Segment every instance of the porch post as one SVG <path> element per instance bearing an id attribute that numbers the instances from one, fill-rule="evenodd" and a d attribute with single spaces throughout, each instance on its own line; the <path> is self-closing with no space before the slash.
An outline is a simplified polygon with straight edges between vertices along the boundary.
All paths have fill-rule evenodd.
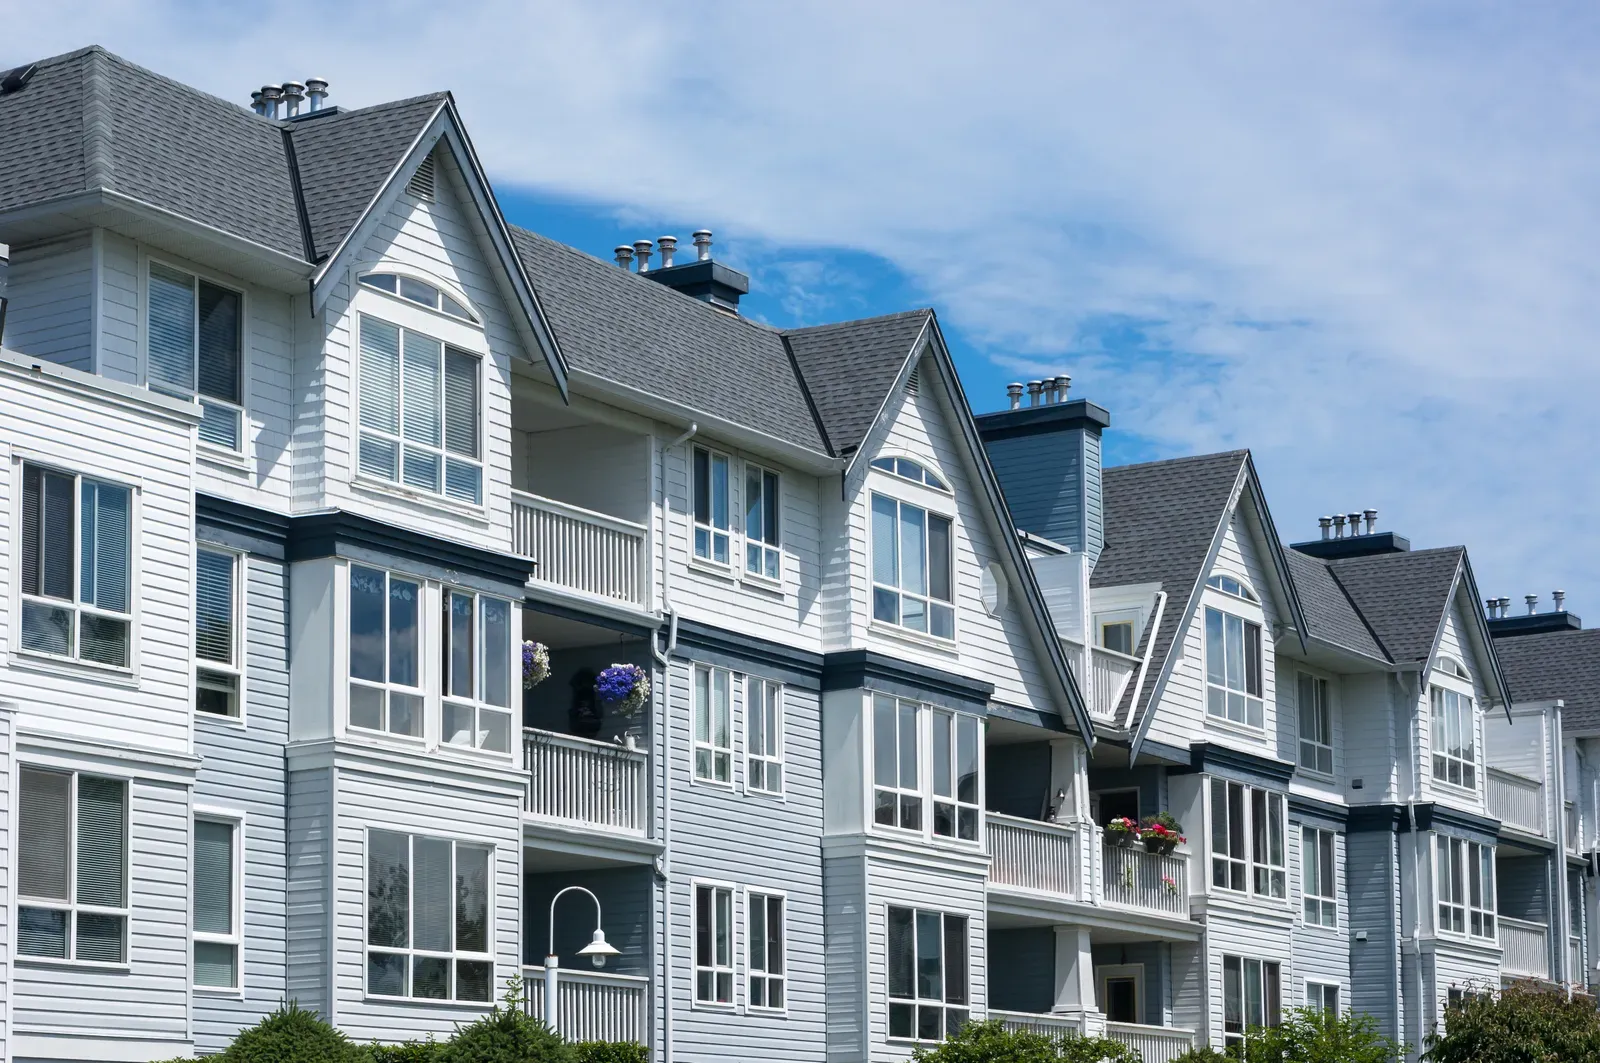
<path id="1" fill-rule="evenodd" d="M 1050 740 L 1050 771 L 1049 794 L 1050 802 L 1055 809 L 1055 820 L 1059 823 L 1068 821 L 1080 815 L 1080 810 L 1086 809 L 1086 797 L 1081 791 L 1086 774 L 1082 769 L 1082 747 L 1072 738 Z M 1058 800 L 1056 795 L 1064 795 L 1063 799 Z"/>
<path id="2" fill-rule="evenodd" d="M 1056 945 L 1055 972 L 1056 985 L 1053 1013 L 1080 1016 L 1082 1032 L 1088 1036 L 1104 1035 L 1105 1019 L 1096 1006 L 1090 930 L 1086 927 L 1071 925 L 1058 925 L 1054 928 Z"/>

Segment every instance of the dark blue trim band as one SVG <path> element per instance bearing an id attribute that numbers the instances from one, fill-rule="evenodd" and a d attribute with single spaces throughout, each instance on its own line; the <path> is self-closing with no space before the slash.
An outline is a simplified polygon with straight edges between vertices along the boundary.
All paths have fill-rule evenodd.
<path id="1" fill-rule="evenodd" d="M 1200 743 L 1191 747 L 1188 768 L 1176 767 L 1170 770 L 1172 774 L 1203 773 L 1216 775 L 1245 783 L 1283 787 L 1287 785 L 1294 773 L 1295 767 L 1292 763 L 1210 743 Z"/>
<path id="2" fill-rule="evenodd" d="M 992 684 L 936 669 L 899 660 L 872 650 L 858 649 L 827 654 L 823 659 L 821 689 L 825 691 L 869 688 L 881 692 L 957 710 L 987 714 L 994 689 Z"/>
<path id="3" fill-rule="evenodd" d="M 1291 821 L 1304 823 L 1310 826 L 1339 831 L 1346 829 L 1351 811 L 1347 807 L 1317 800 L 1299 795 L 1290 795 L 1288 799 L 1288 808 Z"/>
<path id="4" fill-rule="evenodd" d="M 408 563 L 406 568 L 420 576 L 521 599 L 533 566 L 530 560 L 425 535 L 342 510 L 291 519 L 286 558 L 292 562 L 337 556 L 375 565 L 392 565 L 397 559 Z"/>
<path id="5" fill-rule="evenodd" d="M 777 680 L 794 687 L 815 691 L 822 688 L 824 659 L 822 655 L 763 639 L 710 626 L 700 622 L 680 620 L 675 656 Z"/>
<path id="6" fill-rule="evenodd" d="M 284 560 L 291 521 L 289 517 L 229 500 L 198 493 L 195 497 L 195 541 L 223 546 L 275 561 Z"/>

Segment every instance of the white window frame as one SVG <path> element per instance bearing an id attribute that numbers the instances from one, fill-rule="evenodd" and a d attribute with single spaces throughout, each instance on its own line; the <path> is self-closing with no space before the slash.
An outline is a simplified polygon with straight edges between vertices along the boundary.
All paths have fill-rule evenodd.
<path id="1" fill-rule="evenodd" d="M 1243 1044 L 1252 1026 L 1247 974 L 1252 967 L 1259 969 L 1258 980 L 1261 992 L 1256 1004 L 1263 1020 L 1259 1027 L 1274 1027 L 1281 1024 L 1283 1011 L 1283 962 L 1258 958 L 1223 955 L 1223 1031 L 1225 1051 Z M 1238 969 L 1241 1011 L 1241 1028 L 1237 1031 L 1229 1030 L 1227 982 L 1230 966 Z M 1267 978 L 1269 969 L 1272 973 L 1272 979 Z"/>
<path id="2" fill-rule="evenodd" d="M 250 441 L 248 411 L 251 395 L 248 352 L 250 345 L 250 296 L 248 290 L 239 284 L 221 279 L 217 275 L 157 256 L 144 255 L 141 273 L 143 313 L 140 318 L 140 373 L 145 387 L 158 392 L 192 400 L 204 407 L 215 406 L 231 413 L 236 419 L 238 445 L 232 449 L 196 436 L 196 445 L 203 452 L 208 451 L 232 463 L 239 463 L 248 456 Z M 152 265 L 193 278 L 195 305 L 195 348 L 192 360 L 194 388 L 186 392 L 152 382 L 150 375 L 150 275 Z M 199 389 L 199 286 L 200 282 L 234 293 L 239 297 L 239 347 L 238 351 L 239 401 L 235 402 L 202 394 Z"/>
<path id="3" fill-rule="evenodd" d="M 733 788 L 735 752 L 734 726 L 735 676 L 729 669 L 697 663 L 691 670 L 691 734 L 692 780 L 697 783 L 727 788 Z M 725 714 L 722 723 L 727 744 L 718 744 L 719 710 Z M 705 700 L 701 698 L 701 676 L 705 677 Z M 724 695 L 719 703 L 718 682 L 723 684 Z M 705 739 L 701 738 L 701 719 L 705 721 Z M 718 777 L 719 765 L 723 770 L 723 777 Z M 702 772 L 702 752 L 705 766 Z"/>
<path id="4" fill-rule="evenodd" d="M 745 999 L 748 1010 L 764 1013 L 786 1013 L 788 1004 L 788 975 L 789 936 L 787 930 L 789 907 L 788 895 L 785 891 L 752 887 L 745 891 Z M 777 901 L 779 908 L 778 940 L 779 952 L 776 970 L 772 970 L 772 959 L 767 945 L 771 941 L 769 901 Z M 755 955 L 757 935 L 754 925 L 755 913 L 758 907 L 762 909 L 763 927 L 767 932 L 762 942 L 764 954 L 761 959 L 762 966 L 758 968 Z M 763 1000 L 770 1001 L 772 988 L 776 986 L 780 1001 L 777 1005 L 766 1003 L 757 1004 L 755 988 L 758 981 L 763 985 Z"/>
<path id="5" fill-rule="evenodd" d="M 1435 782 L 1477 793 L 1482 764 L 1477 744 L 1477 705 L 1474 695 L 1457 689 L 1460 683 L 1430 683 L 1430 704 L 1432 748 L 1432 777 Z M 1463 756 L 1451 751 L 1452 731 L 1455 741 L 1465 743 Z M 1449 777 L 1453 768 L 1456 778 Z"/>
<path id="6" fill-rule="evenodd" d="M 195 611 L 196 635 L 193 705 L 196 717 L 244 725 L 246 721 L 246 679 L 245 656 L 248 645 L 247 619 L 248 573 L 248 555 L 240 551 L 207 542 L 197 542 L 195 549 L 196 594 L 198 598 L 198 580 L 199 554 L 204 553 L 230 557 L 232 561 L 232 662 L 227 664 L 200 657 L 198 645 L 198 606 Z M 228 715 L 203 711 L 199 708 L 199 691 L 204 686 L 201 673 L 212 673 L 232 679 L 234 711 Z"/>
<path id="7" fill-rule="evenodd" d="M 930 732 L 928 743 L 929 770 L 927 774 L 929 803 L 928 828 L 934 837 L 947 841 L 974 845 L 981 844 L 983 816 L 983 737 L 978 718 L 971 714 L 935 708 L 927 711 Z M 969 731 L 975 748 L 976 764 L 972 779 L 974 790 L 971 801 L 961 798 L 960 749 L 963 730 Z M 938 755 L 939 730 L 949 726 L 949 760 L 941 766 Z M 951 829 L 949 833 L 939 830 L 941 805 L 946 808 L 950 817 Z M 940 793 L 940 768 L 949 773 L 949 793 Z M 971 837 L 962 837 L 963 822 L 971 822 Z"/>
<path id="8" fill-rule="evenodd" d="M 1108 983 L 1113 980 L 1127 979 L 1133 981 L 1135 1001 L 1134 1008 L 1135 1017 L 1131 1022 L 1143 1024 L 1144 1020 L 1145 988 L 1145 965 L 1141 963 L 1100 965 L 1095 967 L 1095 986 L 1097 994 L 1097 1008 L 1108 1014 Z"/>
<path id="9" fill-rule="evenodd" d="M 735 466 L 732 458 L 727 452 L 703 445 L 690 445 L 689 487 L 690 553 L 692 562 L 730 570 L 738 563 L 732 531 L 734 516 Z M 711 482 L 706 485 L 707 512 L 705 521 L 701 521 L 698 509 L 698 467 L 700 453 L 706 454 L 707 472 Z M 725 473 L 725 491 L 723 524 L 717 524 L 714 472 L 719 462 Z M 720 561 L 717 555 L 719 545 L 724 555 Z"/>
<path id="10" fill-rule="evenodd" d="M 885 625 L 896 632 L 908 632 L 912 637 L 932 640 L 942 645 L 959 642 L 960 628 L 958 623 L 956 555 L 958 551 L 955 513 L 895 494 L 877 490 L 869 492 L 868 523 L 870 589 L 868 606 L 872 624 Z M 904 562 L 900 530 L 902 526 L 902 512 L 906 507 L 922 513 L 922 559 L 927 592 L 904 590 Z M 885 583 L 878 580 L 875 527 L 879 499 L 895 506 L 894 583 Z M 934 594 L 930 522 L 935 519 L 943 521 L 948 525 L 948 569 L 945 575 L 950 596 L 942 599 Z M 925 624 L 920 628 L 905 623 L 907 600 L 921 604 Z M 894 595 L 895 620 L 878 616 L 877 600 L 880 595 Z M 934 630 L 935 610 L 947 610 L 950 618 L 950 635 L 937 634 Z"/>
<path id="11" fill-rule="evenodd" d="M 1206 581 L 1207 587 L 1230 597 L 1260 605 L 1260 598 L 1254 591 L 1248 580 L 1225 573 L 1213 573 Z"/>
<path id="12" fill-rule="evenodd" d="M 1497 886 L 1496 847 L 1446 835 L 1434 834 L 1434 907 L 1437 929 L 1440 934 L 1490 941 L 1498 941 L 1496 892 Z M 1479 896 L 1473 899 L 1474 888 Z"/>
<path id="13" fill-rule="evenodd" d="M 1208 719 L 1259 732 L 1264 729 L 1266 654 L 1263 625 L 1261 620 L 1207 604 L 1203 610 L 1203 659 L 1201 663 L 1206 690 L 1206 710 Z M 1228 631 L 1233 623 L 1239 627 L 1241 674 L 1238 687 L 1232 686 L 1226 674 L 1229 647 L 1232 641 Z M 1217 682 L 1211 675 L 1211 659 L 1213 654 L 1211 620 L 1213 614 L 1220 618 L 1223 642 L 1220 652 L 1224 673 L 1222 682 Z M 1250 651 L 1253 644 L 1256 651 L 1255 674 L 1258 689 L 1250 689 Z M 1239 717 L 1233 714 L 1234 699 L 1238 699 Z"/>
<path id="14" fill-rule="evenodd" d="M 197 964 L 191 951 L 190 977 L 194 990 L 200 993 L 236 996 L 243 994 L 245 975 L 243 947 L 245 816 L 243 811 L 196 804 L 193 809 L 191 820 L 191 867 L 190 902 L 192 908 L 197 891 L 194 879 L 195 825 L 200 822 L 224 824 L 231 828 L 231 895 L 232 928 L 228 934 L 220 934 L 192 929 L 191 949 L 197 944 L 217 944 L 233 947 L 236 984 L 228 987 L 204 985 L 194 980 Z"/>
<path id="15" fill-rule="evenodd" d="M 363 832 L 362 869 L 362 961 L 361 976 L 362 994 L 366 999 L 477 1006 L 487 1009 L 493 1006 L 497 987 L 496 926 L 496 883 L 498 847 L 492 842 L 369 826 Z M 370 944 L 370 877 L 372 838 L 373 833 L 384 833 L 407 838 L 407 945 L 403 947 Z M 420 949 L 415 946 L 416 928 L 415 844 L 418 839 L 451 844 L 449 921 L 452 949 L 448 952 Z M 487 856 L 485 942 L 486 952 L 464 951 L 457 946 L 458 896 L 456 881 L 459 851 L 462 847 L 486 851 Z M 443 998 L 419 997 L 414 994 L 414 961 L 418 957 L 447 960 L 451 994 Z M 372 992 L 370 978 L 370 957 L 372 953 L 405 957 L 405 994 L 394 995 Z M 487 963 L 489 967 L 487 994 L 483 1000 L 464 999 L 455 994 L 458 983 L 457 966 L 459 961 Z"/>
<path id="16" fill-rule="evenodd" d="M 440 748 L 454 751 L 471 750 L 504 757 L 510 756 L 516 746 L 519 729 L 514 723 L 518 710 L 519 675 L 514 648 L 519 644 L 518 629 L 519 612 L 516 603 L 500 597 L 446 584 L 441 588 L 440 639 L 442 668 L 439 677 L 440 705 Z M 458 596 L 472 600 L 472 692 L 469 697 L 450 692 L 453 630 L 450 611 L 452 598 Z M 501 603 L 507 610 L 507 642 L 501 649 L 505 657 L 508 703 L 502 707 L 487 701 L 486 665 L 492 649 L 487 643 L 485 602 Z M 453 707 L 470 714 L 469 742 L 455 743 L 445 716 Z M 502 718 L 507 748 L 496 750 L 483 744 L 489 731 L 484 724 L 487 718 Z"/>
<path id="17" fill-rule="evenodd" d="M 953 494 L 946 479 L 937 471 L 931 462 L 907 454 L 893 453 L 884 453 L 873 459 L 869 464 L 872 470 L 945 494 Z M 914 472 L 902 469 L 901 462 L 906 462 L 916 467 Z"/>
<path id="18" fill-rule="evenodd" d="M 1338 854 L 1339 846 L 1337 832 L 1302 824 L 1300 835 L 1301 857 L 1302 923 L 1308 926 L 1337 929 L 1339 922 L 1338 885 L 1339 881 Z M 1324 842 L 1330 866 L 1323 868 Z M 1320 891 L 1325 880 L 1331 893 Z"/>
<path id="19" fill-rule="evenodd" d="M 1134 618 L 1125 618 L 1097 619 L 1097 644 L 1099 648 L 1107 650 L 1113 653 L 1120 653 L 1126 656 L 1131 656 L 1136 648 L 1135 635 L 1137 624 Z M 1128 641 L 1129 649 L 1121 650 L 1109 645 L 1106 636 L 1108 629 L 1125 627 L 1128 631 Z"/>
<path id="20" fill-rule="evenodd" d="M 786 773 L 784 734 L 785 716 L 785 688 L 782 683 L 754 675 L 746 675 L 743 681 L 745 737 L 745 789 L 747 793 L 782 797 L 786 792 Z M 759 718 L 765 741 L 759 750 L 754 725 Z M 771 698 L 771 719 L 766 714 L 768 694 Z M 771 784 L 776 774 L 776 785 Z M 759 775 L 761 782 L 754 782 Z"/>
<path id="21" fill-rule="evenodd" d="M 783 583 L 783 532 L 785 522 L 783 516 L 783 475 L 772 468 L 746 460 L 741 501 L 744 515 L 742 526 L 743 549 L 742 574 L 744 579 L 779 585 Z M 760 525 L 752 535 L 750 489 L 753 478 L 757 483 L 760 494 Z M 769 476 L 775 497 L 772 512 L 775 528 L 767 529 L 767 489 Z M 757 561 L 759 568 L 751 568 L 752 558 Z"/>
<path id="22" fill-rule="evenodd" d="M 872 829 L 921 836 L 927 832 L 929 819 L 925 784 L 926 772 L 922 763 L 927 744 L 922 733 L 922 705 L 884 693 L 868 692 L 865 696 L 868 726 L 863 729 L 869 736 L 867 755 L 867 776 L 871 782 L 867 813 Z M 893 708 L 895 724 L 895 778 L 891 784 L 877 779 L 876 765 L 878 749 L 877 720 L 880 707 Z M 893 822 L 879 822 L 877 815 L 880 796 L 892 798 L 894 809 Z M 908 711 L 913 746 L 909 766 L 903 755 Z M 915 808 L 916 826 L 905 826 L 907 808 Z M 914 777 L 909 787 L 905 781 L 908 766 Z"/>
<path id="23" fill-rule="evenodd" d="M 481 316 L 463 292 L 437 278 L 406 267 L 387 263 L 360 267 L 354 271 L 354 280 L 361 290 L 374 292 L 398 302 L 407 309 L 420 309 L 440 316 L 449 321 L 470 326 L 481 326 Z M 465 311 L 466 316 L 456 315 L 438 306 L 431 306 L 399 293 L 399 278 L 408 279 L 431 287 L 441 296 L 449 298 Z M 374 275 L 393 275 L 396 279 L 396 291 L 390 291 L 367 280 Z"/>
<path id="24" fill-rule="evenodd" d="M 897 910 L 911 913 L 911 996 L 893 996 L 893 972 L 885 971 L 885 991 L 888 1003 L 888 1040 L 895 1042 L 935 1043 L 948 1039 L 953 1012 L 959 1023 L 971 1022 L 973 977 L 971 938 L 973 920 L 966 914 L 900 904 L 886 904 L 883 910 L 885 941 L 889 938 L 892 914 Z M 924 914 L 940 918 L 940 998 L 922 998 L 918 993 L 920 958 L 917 953 L 918 921 Z M 962 925 L 962 1001 L 951 1001 L 948 983 L 949 956 L 944 946 L 949 934 L 947 920 L 960 920 Z M 940 1013 L 940 1037 L 928 1038 L 920 1036 L 920 1012 L 924 1009 L 937 1009 Z M 912 1030 L 910 1035 L 894 1033 L 896 1008 L 911 1008 Z"/>
<path id="25" fill-rule="evenodd" d="M 1286 794 L 1213 776 L 1207 789 L 1209 822 L 1208 843 L 1212 862 L 1210 889 L 1238 895 L 1249 895 L 1280 903 L 1288 903 L 1288 850 L 1287 802 Z M 1235 852 L 1236 833 L 1228 797 L 1235 789 L 1241 793 L 1242 818 L 1237 832 L 1242 838 L 1242 852 Z M 1219 847 L 1218 822 L 1220 814 L 1226 843 Z M 1278 854 L 1273 853 L 1273 823 L 1277 826 Z M 1258 804 L 1264 808 L 1267 824 L 1262 828 Z M 1226 883 L 1217 882 L 1218 869 L 1224 869 Z M 1241 887 L 1233 886 L 1236 871 L 1245 884 Z M 1266 853 L 1257 852 L 1264 845 Z M 1219 808 L 1219 788 L 1222 800 Z"/>
<path id="26" fill-rule="evenodd" d="M 343 620 L 345 699 L 346 729 L 360 735 L 377 736 L 408 743 L 424 743 L 427 730 L 430 645 L 438 646 L 428 638 L 430 607 L 434 600 L 428 581 L 405 572 L 373 565 L 349 562 L 338 578 L 343 581 L 345 614 Z M 388 677 L 391 659 L 390 639 L 392 634 L 390 614 L 392 582 L 397 579 L 417 589 L 417 683 L 415 687 L 404 686 L 387 677 L 383 682 L 355 677 L 351 666 L 354 644 L 350 629 L 354 618 L 352 584 L 356 568 L 384 574 L 384 671 Z M 350 693 L 357 686 L 383 691 L 383 728 L 376 729 L 358 725 L 353 720 Z M 417 723 L 415 732 L 390 730 L 392 698 L 397 695 L 414 698 Z"/>
<path id="27" fill-rule="evenodd" d="M 83 966 L 93 968 L 126 970 L 130 966 L 131 880 L 131 828 L 133 793 L 132 780 L 125 776 L 97 771 L 87 771 L 21 761 L 18 766 L 15 852 L 18 856 L 17 897 L 12 910 L 17 928 L 14 938 L 13 953 L 17 962 Z M 20 863 L 22 830 L 21 775 L 24 770 L 69 777 L 66 862 L 67 900 L 22 894 Z M 122 883 L 123 904 L 120 908 L 88 904 L 78 900 L 79 831 L 79 780 L 85 776 L 118 783 L 123 787 L 122 857 Z M 40 956 L 21 952 L 21 909 L 35 909 L 62 912 L 66 915 L 65 957 Z M 121 959 L 116 961 L 81 959 L 76 956 L 78 918 L 80 914 L 120 917 L 121 921 Z"/>
<path id="28" fill-rule="evenodd" d="M 1298 764 L 1301 769 L 1331 778 L 1334 771 L 1333 746 L 1333 708 L 1331 702 L 1331 684 L 1327 679 L 1304 671 L 1297 673 L 1296 692 L 1297 696 Z M 1307 734 L 1308 710 L 1310 715 L 1311 733 Z"/>
<path id="29" fill-rule="evenodd" d="M 1329 1013 L 1327 996 L 1330 992 L 1333 997 L 1333 1007 L 1331 1013 L 1336 1016 L 1343 1013 L 1344 993 L 1342 984 L 1307 979 L 1305 983 L 1305 1007 L 1325 1016 Z"/>
<path id="30" fill-rule="evenodd" d="M 695 878 L 691 883 L 690 899 L 691 913 L 691 962 L 694 973 L 693 1007 L 717 1010 L 733 1010 L 737 1005 L 739 941 L 738 936 L 739 913 L 738 908 L 739 887 L 731 882 Z M 708 909 L 712 922 L 710 929 L 712 955 L 710 964 L 703 964 L 699 949 L 701 926 L 699 899 L 702 890 L 709 891 L 711 897 Z M 719 897 L 727 897 L 727 962 L 723 963 L 717 955 L 716 935 Z M 711 997 L 702 996 L 702 976 L 710 977 Z M 725 978 L 728 990 L 726 1000 L 718 1000 L 720 983 Z"/>

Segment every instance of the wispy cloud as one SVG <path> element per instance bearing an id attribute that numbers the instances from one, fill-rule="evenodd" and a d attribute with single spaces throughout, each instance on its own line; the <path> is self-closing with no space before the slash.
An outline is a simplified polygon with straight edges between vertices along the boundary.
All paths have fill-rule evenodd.
<path id="1" fill-rule="evenodd" d="M 1148 448 L 1164 454 L 1246 444 L 1256 451 L 1284 534 L 1308 534 L 1319 512 L 1372 505 L 1421 544 L 1467 541 L 1486 592 L 1572 589 L 1574 606 L 1600 595 L 1600 567 L 1586 537 L 1600 522 L 1595 416 L 1600 162 L 1600 12 L 1588 6 L 1425 4 L 1032 5 L 932 3 L 737 5 L 711 10 L 669 5 L 326 5 L 313 21 L 231 8 L 105 0 L 6 13 L 5 62 L 99 40 L 135 60 L 241 101 L 253 82 L 324 73 L 341 103 L 357 104 L 449 86 L 496 181 L 644 217 L 676 216 L 717 227 L 794 319 L 850 315 L 882 288 L 865 264 L 888 262 L 962 341 L 970 395 L 990 406 L 1011 374 L 1064 368 Z"/>

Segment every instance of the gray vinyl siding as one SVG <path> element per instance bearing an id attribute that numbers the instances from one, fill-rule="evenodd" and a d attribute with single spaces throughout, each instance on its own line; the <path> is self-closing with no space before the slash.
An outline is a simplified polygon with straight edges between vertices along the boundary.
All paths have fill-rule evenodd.
<path id="1" fill-rule="evenodd" d="M 94 251 L 89 233 L 82 233 L 59 241 L 14 250 L 9 273 L 9 302 L 5 322 L 4 346 L 17 352 L 93 373 Z"/>
<path id="2" fill-rule="evenodd" d="M 1047 926 L 991 930 L 988 935 L 988 966 L 987 973 L 990 1009 L 1038 1014 L 1049 1012 L 1054 1004 L 1056 943 L 1054 928 Z"/>
<path id="3" fill-rule="evenodd" d="M 1040 819 L 1050 801 L 1051 748 L 1048 741 L 991 746 L 985 751 L 987 784 L 984 797 L 987 810 L 1027 819 Z"/>
<path id="4" fill-rule="evenodd" d="M 287 801 L 288 853 L 285 899 L 286 997 L 326 1017 L 331 1017 L 328 981 L 331 962 L 329 931 L 331 862 L 329 850 L 332 826 L 333 774 L 327 767 L 294 772 L 289 776 Z"/>
<path id="5" fill-rule="evenodd" d="M 674 788 L 670 845 L 675 1050 L 690 1059 L 818 1060 L 826 1034 L 823 914 L 821 732 L 818 693 L 788 685 L 783 694 L 784 793 L 781 797 L 745 792 L 745 681 L 737 675 L 733 695 L 734 768 L 731 788 L 692 780 L 692 664 L 680 657 L 670 667 L 668 712 L 672 753 L 668 784 Z M 693 1002 L 693 885 L 696 878 L 735 885 L 736 1005 L 733 1009 L 697 1006 Z M 746 1006 L 747 893 L 765 889 L 786 893 L 787 1007 L 782 1015 L 751 1011 Z M 760 676 L 763 669 L 752 663 L 748 672 Z"/>
<path id="6" fill-rule="evenodd" d="M 1146 941 L 1092 946 L 1093 965 L 1095 969 L 1095 993 L 1099 994 L 1100 968 L 1107 966 L 1138 965 L 1143 968 L 1143 983 L 1141 1005 L 1143 1013 L 1139 1021 L 1149 1025 L 1170 1025 L 1167 1019 L 1171 1006 L 1170 980 L 1170 944 L 1163 942 Z M 993 1003 L 993 988 L 991 985 L 991 1006 L 999 1006 Z M 1104 1007 L 1104 1001 L 1098 1001 L 1098 1006 Z M 991 957 L 991 969 L 996 965 Z"/>
<path id="7" fill-rule="evenodd" d="M 1353 1011 L 1373 1015 L 1387 1035 L 1399 1038 L 1400 1009 L 1395 993 L 1395 972 L 1401 956 L 1397 931 L 1400 899 L 1394 834 L 1386 831 L 1353 832 L 1346 836 L 1346 873 L 1349 899 L 1350 977 L 1349 999 Z M 1364 942 L 1355 939 L 1363 931 L 1368 937 Z"/>
<path id="8" fill-rule="evenodd" d="M 1303 901 L 1304 863 L 1303 826 L 1319 827 L 1318 823 L 1305 824 L 1290 815 L 1290 892 L 1295 918 L 1292 940 L 1294 967 L 1292 982 L 1286 982 L 1283 991 L 1285 1007 L 1305 1004 L 1306 981 L 1341 985 L 1341 1001 L 1348 1001 L 1350 974 L 1350 897 L 1347 877 L 1350 865 L 1347 834 L 1336 831 L 1334 841 L 1335 873 L 1334 877 L 1338 914 L 1338 926 L 1331 928 L 1305 922 Z"/>
<path id="9" fill-rule="evenodd" d="M 1548 924 L 1556 922 L 1552 919 L 1551 894 L 1548 858 L 1543 856 L 1502 857 L 1496 861 L 1496 898 L 1499 915 L 1510 918 Z"/>
<path id="10" fill-rule="evenodd" d="M 829 856 L 824 865 L 824 899 L 826 915 L 827 1059 L 841 1061 L 864 1059 L 867 1032 L 866 1027 L 867 960 L 865 859 L 857 855 Z"/>
<path id="11" fill-rule="evenodd" d="M 535 873 L 541 853 L 530 849 L 525 858 L 530 871 L 524 877 L 524 913 L 523 962 L 542 966 L 551 942 L 551 903 L 558 891 L 569 886 L 581 886 L 594 892 L 601 902 L 602 926 L 608 942 L 622 954 L 607 961 L 606 972 L 647 976 L 652 969 L 654 932 L 651 919 L 654 899 L 654 877 L 652 868 L 640 867 L 587 871 L 555 871 Z M 591 942 L 594 916 L 593 902 L 575 892 L 562 899 L 554 917 L 554 945 L 563 969 L 593 970 L 590 961 L 576 952 Z"/>
<path id="12" fill-rule="evenodd" d="M 997 439 L 984 444 L 1000 482 L 1007 504 L 1017 527 L 1089 554 L 1093 562 L 1103 545 L 1103 517 L 1100 468 L 1100 438 L 1082 429 Z"/>
<path id="13" fill-rule="evenodd" d="M 0 853 L 12 854 L 14 839 L 12 828 L 13 752 L 15 737 L 15 715 L 9 706 L 0 705 Z M 11 999 L 14 976 L 13 964 L 12 905 L 12 882 L 9 874 L 0 874 L 0 1001 Z M 0 1059 L 11 1060 L 11 1010 L 0 1005 Z"/>
<path id="14" fill-rule="evenodd" d="M 220 1051 L 235 1033 L 278 1005 L 286 996 L 286 932 L 287 852 L 285 842 L 286 788 L 284 756 L 288 716 L 284 565 L 253 557 L 246 560 L 245 726 L 196 714 L 196 743 L 203 762 L 195 787 L 195 802 L 244 814 L 244 876 L 242 998 L 197 992 L 194 1003 L 195 1040 L 197 1051 Z"/>

